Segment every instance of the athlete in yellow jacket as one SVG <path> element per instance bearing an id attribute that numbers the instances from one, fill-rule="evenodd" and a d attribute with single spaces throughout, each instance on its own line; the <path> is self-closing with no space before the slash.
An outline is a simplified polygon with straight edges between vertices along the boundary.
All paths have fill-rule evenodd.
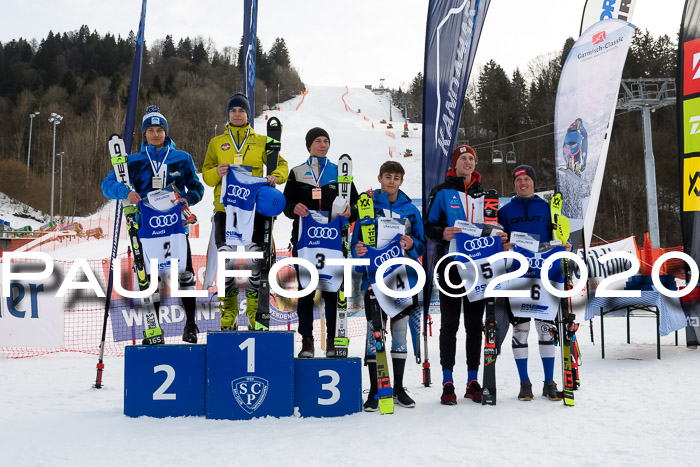
<path id="1" fill-rule="evenodd" d="M 222 177 L 228 173 L 230 164 L 242 165 L 252 168 L 252 175 L 263 177 L 263 165 L 267 165 L 267 145 L 275 141 L 266 136 L 255 133 L 248 121 L 253 117 L 248 99 L 244 94 L 237 93 L 230 97 L 227 106 L 228 121 L 224 133 L 210 140 L 202 169 L 203 180 L 208 185 L 214 187 L 214 205 L 213 234 L 218 251 L 232 251 L 232 247 L 226 245 L 225 236 L 226 212 L 220 201 Z M 238 292 L 234 278 L 226 278 L 225 296 L 219 295 L 222 329 L 237 329 L 238 313 Z M 250 330 L 254 328 L 262 260 L 249 260 L 248 269 L 253 272 L 246 285 L 246 313 L 248 317 Z M 249 251 L 262 251 L 265 218 L 256 213 L 254 221 L 252 243 L 245 248 Z M 288 176 L 288 164 L 280 155 L 277 168 L 266 178 L 271 186 L 285 183 Z M 226 265 L 233 269 L 233 261 Z"/>

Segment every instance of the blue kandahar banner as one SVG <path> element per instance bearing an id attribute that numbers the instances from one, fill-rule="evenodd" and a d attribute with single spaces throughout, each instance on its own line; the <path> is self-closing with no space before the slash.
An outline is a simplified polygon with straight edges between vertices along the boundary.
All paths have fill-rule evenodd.
<path id="1" fill-rule="evenodd" d="M 257 24 L 258 0 L 244 0 L 244 20 L 243 57 L 244 93 L 247 96 L 250 103 L 250 108 L 252 113 L 249 117 L 251 128 L 254 124 L 255 108 L 255 85 L 257 33 Z"/>
<path id="2" fill-rule="evenodd" d="M 140 82 L 143 55 L 144 41 L 145 20 L 146 14 L 147 0 L 143 0 L 135 50 L 134 59 L 129 90 L 127 108 L 127 112 L 123 137 L 127 153 L 131 153 L 132 138 L 133 134 Z"/>
<path id="3" fill-rule="evenodd" d="M 133 65 L 127 105 L 127 112 L 123 136 L 126 152 L 130 153 L 134 129 L 135 117 L 139 91 L 141 72 L 143 54 L 145 21 L 147 4 L 147 0 L 142 0 L 142 5 L 139 26 L 135 48 Z M 113 282 L 113 265 L 117 255 L 121 224 L 122 214 L 122 204 L 121 200 L 117 200 L 115 210 L 115 216 L 113 242 L 111 252 L 110 267 L 107 286 L 107 297 L 111 297 Z M 111 300 L 106 300 L 105 309 L 105 318 L 103 326 L 103 337 L 110 309 Z M 102 360 L 102 353 L 104 349 L 104 338 L 101 344 L 100 363 Z"/>
<path id="4" fill-rule="evenodd" d="M 428 215 L 429 195 L 432 188 L 443 182 L 451 161 L 451 154 L 455 147 L 463 101 L 477 48 L 490 0 L 431 0 L 429 5 L 426 32 L 423 107 L 424 111 L 423 126 L 423 165 L 422 169 L 423 217 Z M 435 255 L 434 245 L 428 241 L 428 249 L 423 263 L 427 271 L 427 279 L 424 293 L 425 297 L 431 297 L 432 281 L 432 266 Z M 427 320 L 426 312 L 423 320 Z"/>

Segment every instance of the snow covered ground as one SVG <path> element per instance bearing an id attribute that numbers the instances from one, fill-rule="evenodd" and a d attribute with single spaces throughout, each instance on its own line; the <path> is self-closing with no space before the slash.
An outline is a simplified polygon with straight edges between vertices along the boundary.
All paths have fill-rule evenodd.
<path id="1" fill-rule="evenodd" d="M 517 401 L 519 381 L 508 339 L 497 365 L 499 405 L 485 408 L 462 398 L 466 379 L 463 330 L 459 336 L 455 376 L 459 399 L 456 407 L 440 406 L 441 376 L 438 345 L 439 314 L 429 344 L 434 384 L 429 389 L 421 386 L 421 369 L 409 357 L 404 384 L 418 405 L 412 409 L 397 407 L 395 414 L 361 413 L 336 419 L 270 418 L 238 422 L 191 417 L 171 419 L 129 418 L 123 415 L 123 358 L 107 357 L 103 390 L 94 390 L 96 356 L 62 353 L 30 358 L 0 360 L 0 457 L 3 465 L 122 465 L 130 463 L 168 465 L 355 465 L 363 464 L 412 465 L 526 465 L 559 464 L 590 465 L 695 465 L 700 428 L 694 419 L 700 404 L 700 353 L 686 349 L 684 332 L 679 333 L 680 346 L 674 346 L 673 336 L 662 337 L 662 360 L 656 360 L 654 319 L 632 318 L 632 345 L 625 344 L 625 319 L 606 318 L 606 360 L 600 358 L 600 320 L 594 320 L 596 345 L 590 343 L 588 323 L 582 324 L 579 334 L 583 358 L 581 390 L 577 391 L 574 409 L 539 397 L 542 374 L 535 333 L 530 334 L 530 374 L 537 399 L 531 402 Z M 336 161 L 343 152 L 353 156 L 357 188 L 377 187 L 376 177 L 380 164 L 389 158 L 390 150 L 408 171 L 403 190 L 411 197 L 420 198 L 421 176 L 420 126 L 409 124 L 411 138 L 399 138 L 404 124 L 395 121 L 394 139 L 379 121 L 388 118 L 388 100 L 365 89 L 350 89 L 344 102 L 360 114 L 347 111 L 342 98 L 345 87 L 312 87 L 300 106 L 301 96 L 281 105 L 281 111 L 274 111 L 284 124 L 282 153 L 292 167 L 307 159 L 304 136 L 310 127 L 321 126 L 329 131 L 331 142 L 330 158 Z M 111 240 L 93 240 L 49 253 L 56 259 L 108 257 Z M 192 241 L 194 254 L 205 254 L 210 225 L 212 190 L 207 188 L 205 199 L 193 209 L 200 220 L 200 239 Z M 287 245 L 291 222 L 282 216 L 274 227 L 278 247 Z M 361 358 L 364 348 L 362 339 L 351 339 L 350 355 Z M 0 200 L 0 213 L 9 214 L 5 201 Z M 409 159 L 401 156 L 408 147 L 415 155 Z M 263 132 L 265 121 L 258 118 L 256 128 Z M 392 114 L 399 121 L 399 111 L 394 107 Z M 364 389 L 369 385 L 363 368 Z"/>
<path id="2" fill-rule="evenodd" d="M 162 419 L 143 417 L 134 419 L 123 415 L 123 358 L 106 358 L 105 388 L 97 391 L 90 386 L 94 382 L 96 357 L 77 354 L 59 354 L 15 360 L 0 358 L 0 449 L 4 465 L 145 465 L 386 465 L 697 465 L 696 451 L 700 428 L 694 419 L 700 404 L 698 352 L 686 349 L 682 344 L 675 348 L 672 336 L 662 338 L 662 360 L 656 360 L 654 319 L 633 318 L 632 345 L 625 344 L 624 319 L 606 319 L 606 360 L 600 359 L 599 322 L 595 320 L 596 346 L 591 345 L 586 324 L 579 332 L 583 358 L 581 389 L 575 393 L 576 407 L 568 408 L 538 396 L 542 374 L 535 342 L 531 334 L 530 373 L 536 397 L 532 402 L 517 401 L 519 382 L 509 343 L 505 344 L 497 365 L 499 405 L 487 408 L 462 398 L 465 381 L 464 332 L 460 334 L 455 375 L 458 392 L 458 406 L 440 406 L 440 378 L 437 327 L 429 343 L 435 385 L 422 388 L 420 366 L 408 360 L 405 382 L 409 392 L 418 404 L 413 409 L 397 407 L 394 414 L 360 413 L 335 419 L 269 418 L 246 421 L 225 421 L 191 417 Z M 362 344 L 353 339 L 350 356 L 362 356 Z M 368 387 L 366 372 L 363 368 L 364 389 Z"/>

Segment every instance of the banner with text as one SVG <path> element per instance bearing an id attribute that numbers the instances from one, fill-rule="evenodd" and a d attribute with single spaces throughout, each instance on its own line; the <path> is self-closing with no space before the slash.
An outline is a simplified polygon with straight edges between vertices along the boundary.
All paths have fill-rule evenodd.
<path id="1" fill-rule="evenodd" d="M 612 129 L 611 123 L 615 112 L 621 76 L 635 26 L 621 20 L 611 19 L 596 23 L 577 40 L 564 63 L 557 91 L 554 126 L 555 138 L 555 164 L 557 168 L 557 187 L 563 196 L 562 213 L 570 219 L 572 244 L 576 246 L 581 241 L 582 231 L 585 231 L 585 246 L 590 245 Z"/>
<path id="2" fill-rule="evenodd" d="M 685 5 L 678 50 L 677 75 L 678 90 L 676 94 L 677 99 L 679 168 L 680 185 L 681 226 L 685 253 L 691 256 L 696 264 L 700 264 L 700 2 L 696 0 L 688 0 Z M 693 293 L 681 300 L 688 322 L 686 330 L 687 345 L 692 347 L 697 346 L 700 340 L 700 286 L 697 286 Z M 690 273 L 686 267 L 687 282 L 690 282 Z"/>
<path id="3" fill-rule="evenodd" d="M 631 22 L 636 0 L 587 0 L 583 11 L 580 30 L 580 35 L 587 29 L 599 21 L 616 18 L 624 21 Z"/>

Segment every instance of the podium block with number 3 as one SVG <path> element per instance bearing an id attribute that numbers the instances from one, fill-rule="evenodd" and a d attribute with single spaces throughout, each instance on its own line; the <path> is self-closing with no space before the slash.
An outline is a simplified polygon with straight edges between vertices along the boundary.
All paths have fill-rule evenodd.
<path id="1" fill-rule="evenodd" d="M 201 416 L 205 414 L 205 345 L 174 345 L 142 346 L 138 345 L 125 347 L 124 411 L 125 415 L 135 417 L 145 415 L 154 417 Z"/>
<path id="2" fill-rule="evenodd" d="M 294 410 L 293 395 L 293 356 L 294 336 L 292 332 L 209 332 L 207 336 L 207 351 L 206 414 L 207 418 L 240 420 L 268 416 L 280 417 L 293 415 Z"/>
<path id="3" fill-rule="evenodd" d="M 294 388 L 295 404 L 299 409 L 300 415 L 306 417 L 338 417 L 362 411 L 361 376 L 362 363 L 360 358 L 332 359 L 320 358 L 318 359 L 295 359 Z"/>

